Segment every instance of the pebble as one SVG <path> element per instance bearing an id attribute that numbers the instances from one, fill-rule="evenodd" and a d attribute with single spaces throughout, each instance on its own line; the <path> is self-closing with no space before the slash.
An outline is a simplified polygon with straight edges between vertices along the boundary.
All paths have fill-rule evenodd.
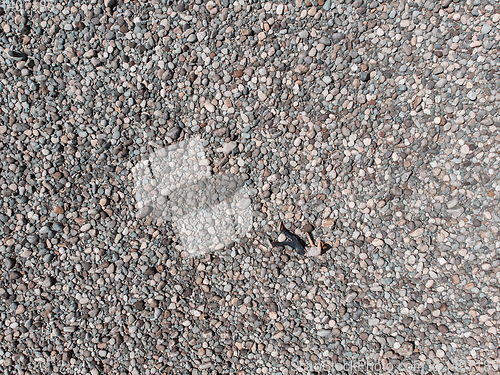
<path id="1" fill-rule="evenodd" d="M 204 107 L 211 113 L 215 112 L 215 106 L 211 103 L 207 101 L 204 103 Z"/>
<path id="2" fill-rule="evenodd" d="M 313 257 L 317 257 L 321 255 L 321 249 L 319 247 L 315 246 L 311 247 L 308 247 L 307 250 L 307 256 Z"/>
<path id="3" fill-rule="evenodd" d="M 182 130 L 179 126 L 175 126 L 175 127 L 169 130 L 165 135 L 173 140 L 177 140 L 179 137 L 182 131 Z"/>
<path id="4" fill-rule="evenodd" d="M 331 335 L 332 333 L 332 331 L 328 329 L 322 329 L 318 331 L 318 336 L 323 337 L 327 337 Z"/>
<path id="5" fill-rule="evenodd" d="M 328 38 L 323 36 L 319 39 L 319 43 L 324 45 L 326 46 L 330 46 L 331 44 L 331 40 Z"/>
<path id="6" fill-rule="evenodd" d="M 404 357 L 408 357 L 409 356 L 413 353 L 414 349 L 414 344 L 410 342 L 403 342 L 397 351 L 397 353 Z"/>
<path id="7" fill-rule="evenodd" d="M 299 32 L 299 34 L 298 34 L 301 39 L 306 39 L 309 35 L 308 31 L 306 30 L 301 30 L 303 31 Z"/>
<path id="8" fill-rule="evenodd" d="M 327 218 L 325 219 L 323 219 L 322 222 L 321 226 L 325 228 L 331 228 L 335 226 L 336 220 L 337 219 Z"/>
<path id="9" fill-rule="evenodd" d="M 454 197 L 447 203 L 447 207 L 450 209 L 456 206 L 459 202 L 459 198 L 460 197 L 456 196 Z"/>
<path id="10" fill-rule="evenodd" d="M 410 20 L 406 19 L 404 21 L 403 19 L 400 23 L 400 26 L 403 28 L 405 28 L 409 26 L 410 26 Z"/>
<path id="11" fill-rule="evenodd" d="M 141 208 L 137 213 L 137 218 L 140 219 L 144 218 L 150 214 L 153 210 L 153 207 L 149 206 L 148 206 Z"/>
<path id="12" fill-rule="evenodd" d="M 15 259 L 11 258 L 5 258 L 4 261 L 5 268 L 8 270 L 10 270 L 15 267 L 16 262 Z"/>
<path id="13" fill-rule="evenodd" d="M 37 235 L 28 235 L 27 237 L 27 241 L 32 244 L 34 245 L 38 244 L 39 240 L 39 236 Z"/>
<path id="14" fill-rule="evenodd" d="M 459 217 L 463 214 L 464 210 L 464 208 L 462 207 L 455 207 L 457 208 L 448 209 L 448 214 L 454 217 Z"/>
<path id="15" fill-rule="evenodd" d="M 338 32 L 331 34 L 331 39 L 336 40 L 341 40 L 345 38 L 345 34 Z"/>
<path id="16" fill-rule="evenodd" d="M 17 61 L 21 61 L 26 60 L 27 56 L 25 53 L 11 50 L 7 52 L 8 57 L 12 60 Z M 8 32 L 7 30 L 6 32 Z"/>
<path id="17" fill-rule="evenodd" d="M 236 146 L 237 145 L 236 142 L 232 141 L 230 142 L 228 142 L 224 143 L 221 149 L 221 151 L 225 154 L 229 154 Z"/>
<path id="18" fill-rule="evenodd" d="M 366 82 L 369 81 L 370 77 L 370 74 L 367 72 L 361 72 L 360 75 L 360 79 L 362 82 Z"/>

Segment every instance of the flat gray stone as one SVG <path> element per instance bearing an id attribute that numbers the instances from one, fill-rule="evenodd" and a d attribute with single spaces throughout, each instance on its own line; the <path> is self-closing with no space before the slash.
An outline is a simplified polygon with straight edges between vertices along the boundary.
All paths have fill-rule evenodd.
<path id="1" fill-rule="evenodd" d="M 332 331 L 328 329 L 322 329 L 318 331 L 318 336 L 323 337 L 327 337 L 331 335 L 332 333 Z"/>
<path id="2" fill-rule="evenodd" d="M 137 219 L 141 219 L 146 217 L 147 216 L 153 211 L 153 207 L 149 206 L 146 206 L 140 209 L 139 210 L 136 215 Z"/>

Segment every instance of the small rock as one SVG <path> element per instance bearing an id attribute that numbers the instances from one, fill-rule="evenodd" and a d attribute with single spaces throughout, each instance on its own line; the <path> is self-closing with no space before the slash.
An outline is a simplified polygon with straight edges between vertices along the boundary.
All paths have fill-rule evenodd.
<path id="1" fill-rule="evenodd" d="M 22 277 L 22 274 L 19 272 L 15 271 L 11 271 L 9 275 L 9 279 L 14 280 L 16 280 Z"/>
<path id="2" fill-rule="evenodd" d="M 487 34 L 491 31 L 492 27 L 490 24 L 485 23 L 482 27 L 481 32 L 483 34 Z"/>
<path id="3" fill-rule="evenodd" d="M 360 80 L 363 82 L 365 82 L 369 81 L 370 77 L 370 73 L 365 71 L 364 71 L 360 73 Z"/>
<path id="4" fill-rule="evenodd" d="M 294 71 L 295 73 L 302 74 L 306 73 L 308 71 L 308 67 L 302 64 L 298 64 L 295 68 Z"/>
<path id="5" fill-rule="evenodd" d="M 331 228 L 335 226 L 336 220 L 336 219 L 331 218 L 327 218 L 322 220 L 322 225 L 320 225 L 324 228 Z"/>
<path id="6" fill-rule="evenodd" d="M 348 294 L 347 293 L 346 300 L 346 304 L 348 304 L 355 300 L 358 295 L 358 293 L 356 292 L 352 292 Z M 340 310 L 341 310 L 345 309 L 345 306 L 341 306 Z M 345 311 L 341 314 L 341 315 L 345 314 Z"/>
<path id="7" fill-rule="evenodd" d="M 173 72 L 168 69 L 162 74 L 161 79 L 164 80 L 168 81 L 171 80 L 173 77 Z"/>
<path id="8" fill-rule="evenodd" d="M 51 286 L 55 285 L 56 281 L 57 280 L 53 277 L 49 277 L 51 276 L 47 277 L 46 277 L 42 284 L 42 287 L 46 288 L 50 288 Z"/>
<path id="9" fill-rule="evenodd" d="M 113 263 L 111 264 L 106 268 L 106 272 L 109 274 L 113 274 L 115 270 L 115 267 Z"/>
<path id="10" fill-rule="evenodd" d="M 405 54 L 409 56 L 410 54 L 411 56 L 412 50 L 410 45 L 406 44 L 406 43 L 402 45 L 402 49 Z"/>
<path id="11" fill-rule="evenodd" d="M 323 337 L 327 337 L 331 335 L 332 333 L 332 331 L 328 329 L 322 329 L 318 331 L 318 336 Z"/>
<path id="12" fill-rule="evenodd" d="M 448 333 L 449 331 L 448 327 L 445 325 L 442 324 L 438 326 L 439 333 L 440 332 L 444 334 Z"/>
<path id="13" fill-rule="evenodd" d="M 207 34 L 205 31 L 201 31 L 197 33 L 196 34 L 197 40 L 199 41 L 203 41 L 205 38 Z"/>
<path id="14" fill-rule="evenodd" d="M 27 55 L 24 53 L 16 51 L 10 50 L 7 54 L 10 59 L 16 61 L 22 61 L 27 59 Z"/>
<path id="15" fill-rule="evenodd" d="M 145 307 L 145 305 L 144 301 L 138 301 L 133 304 L 133 308 L 139 311 L 143 311 Z"/>
<path id="16" fill-rule="evenodd" d="M 211 103 L 209 101 L 205 101 L 204 103 L 204 107 L 211 113 L 215 112 L 215 106 Z"/>
<path id="17" fill-rule="evenodd" d="M 414 344 L 411 342 L 403 342 L 400 347 L 396 351 L 399 355 L 404 356 L 406 357 L 411 355 L 413 353 L 414 349 Z"/>
<path id="18" fill-rule="evenodd" d="M 448 209 L 448 214 L 453 217 L 457 218 L 463 214 L 464 212 L 464 208 L 462 207 L 456 207 L 458 208 Z"/>
<path id="19" fill-rule="evenodd" d="M 460 197 L 456 196 L 454 197 L 447 203 L 447 207 L 450 209 L 455 207 L 459 202 L 459 198 Z"/>
<path id="20" fill-rule="evenodd" d="M 88 224 L 83 224 L 85 225 L 81 226 L 80 230 L 83 232 L 85 232 L 91 229 L 91 225 L 90 223 L 86 223 Z"/>
<path id="21" fill-rule="evenodd" d="M 4 260 L 5 268 L 8 270 L 13 269 L 16 263 L 15 259 L 11 258 L 5 258 Z"/>
<path id="22" fill-rule="evenodd" d="M 35 234 L 31 235 L 28 235 L 27 237 L 27 241 L 32 244 L 34 245 L 38 244 L 39 240 L 39 236 Z"/>
<path id="23" fill-rule="evenodd" d="M 52 230 L 54 230 L 56 232 L 61 232 L 64 228 L 64 227 L 61 223 L 57 222 L 54 222 L 52 226 Z"/>
<path id="24" fill-rule="evenodd" d="M 467 340 L 467 344 L 471 346 L 472 347 L 477 347 L 478 345 L 478 343 L 476 339 L 472 337 L 468 337 Z"/>
<path id="25" fill-rule="evenodd" d="M 377 318 L 372 318 L 368 320 L 368 324 L 372 326 L 375 326 L 379 324 L 380 320 Z"/>
<path id="26" fill-rule="evenodd" d="M 392 278 L 382 278 L 381 283 L 384 285 L 390 285 L 392 282 Z"/>
<path id="27" fill-rule="evenodd" d="M 420 227 L 421 228 L 418 228 L 409 233 L 410 236 L 413 237 L 418 237 L 422 235 L 424 231 L 424 228 Z"/>
<path id="28" fill-rule="evenodd" d="M 68 351 L 64 351 L 62 356 L 62 360 L 65 362 L 69 362 L 71 360 L 72 356 L 72 351 L 70 350 L 66 350 Z"/>
<path id="29" fill-rule="evenodd" d="M 303 231 L 306 233 L 311 233 L 314 229 L 314 227 L 309 223 L 305 223 L 304 228 L 303 226 Z"/>
<path id="30" fill-rule="evenodd" d="M 205 6 L 206 6 L 207 10 L 212 13 L 213 11 L 217 9 L 216 6 L 215 2 L 211 0 L 207 2 Z"/>
<path id="31" fill-rule="evenodd" d="M 300 34 L 298 34 L 301 39 L 306 39 L 309 35 L 308 31 L 307 30 L 303 30 L 298 33 Z"/>
<path id="32" fill-rule="evenodd" d="M 222 152 L 225 154 L 229 154 L 236 146 L 237 145 L 235 141 L 232 141 L 224 143 L 220 150 Z"/>
<path id="33" fill-rule="evenodd" d="M 141 219 L 147 216 L 153 211 L 153 207 L 149 206 L 146 206 L 140 209 L 139 210 L 136 215 L 137 219 Z"/>
<path id="34" fill-rule="evenodd" d="M 326 46 L 330 46 L 331 44 L 331 40 L 329 38 L 325 37 L 321 37 L 319 40 L 319 43 L 324 44 Z"/>
<path id="35" fill-rule="evenodd" d="M 321 249 L 317 246 L 313 246 L 311 247 L 307 247 L 307 256 L 316 257 L 321 255 Z"/>
<path id="36" fill-rule="evenodd" d="M 181 126 L 175 126 L 175 127 L 171 129 L 165 134 L 166 136 L 167 137 L 173 140 L 177 140 L 179 137 L 182 131 L 183 130 L 179 127 Z"/>
<path id="37" fill-rule="evenodd" d="M 24 124 L 17 123 L 12 126 L 12 131 L 16 132 L 21 133 L 29 129 L 28 125 Z"/>

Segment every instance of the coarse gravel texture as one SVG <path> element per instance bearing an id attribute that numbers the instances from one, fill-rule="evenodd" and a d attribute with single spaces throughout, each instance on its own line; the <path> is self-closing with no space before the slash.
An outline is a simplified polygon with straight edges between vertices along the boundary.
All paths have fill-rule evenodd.
<path id="1" fill-rule="evenodd" d="M 5 5 L 0 17 L 1 178 L 0 275 L 0 367 L 5 374 L 229 374 L 374 373 L 373 369 L 359 368 L 362 361 L 386 366 L 422 366 L 425 372 L 497 373 L 500 354 L 498 335 L 500 317 L 499 204 L 500 99 L 499 54 L 500 3 L 493 1 L 368 1 L 298 0 L 287 3 L 231 0 L 176 2 L 107 0 L 82 3 L 49 1 L 26 3 L 25 13 Z M 169 224 L 137 209 L 132 168 L 155 149 L 199 135 L 214 175 L 236 176 L 246 183 L 252 196 L 253 231 L 224 250 L 185 260 L 176 249 L 176 236 Z M 313 236 L 331 246 L 321 257 L 301 257 L 289 249 L 268 249 L 267 240 L 277 240 L 280 220 L 305 240 L 305 224 L 314 226 Z M 321 226 L 322 219 L 336 219 L 334 228 Z M 360 365 L 355 369 L 343 367 L 348 362 Z"/>

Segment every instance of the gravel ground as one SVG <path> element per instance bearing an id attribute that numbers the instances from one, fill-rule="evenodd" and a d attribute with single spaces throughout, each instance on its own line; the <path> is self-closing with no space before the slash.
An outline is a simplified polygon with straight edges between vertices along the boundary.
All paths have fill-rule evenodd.
<path id="1" fill-rule="evenodd" d="M 500 319 L 499 162 L 500 142 L 499 3 L 494 1 L 366 1 L 298 0 L 286 3 L 237 0 L 180 2 L 92 0 L 86 3 L 46 1 L 26 4 L 25 14 L 5 1 L 1 19 L 0 93 L 1 106 L 0 315 L 0 368 L 4 374 L 211 374 L 390 373 L 497 373 L 500 360 L 498 333 Z M 132 168 L 154 150 L 197 136 L 201 139 L 213 175 L 235 176 L 246 184 L 252 200 L 253 230 L 226 248 L 193 258 L 182 258 L 171 223 L 137 206 Z M 307 230 L 330 246 L 320 257 L 304 257 L 289 249 L 267 247 L 267 239 L 277 241 L 280 221 L 302 238 Z M 336 219 L 334 226 L 321 227 L 324 219 Z"/>

